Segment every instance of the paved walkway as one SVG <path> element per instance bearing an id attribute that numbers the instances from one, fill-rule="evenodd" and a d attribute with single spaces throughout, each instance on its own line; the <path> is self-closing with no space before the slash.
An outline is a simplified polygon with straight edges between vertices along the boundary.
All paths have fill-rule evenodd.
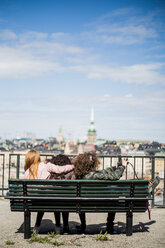
<path id="1" fill-rule="evenodd" d="M 78 235 L 76 232 L 76 225 L 79 224 L 79 218 L 77 214 L 70 214 L 70 224 L 71 234 L 67 235 L 60 235 L 57 240 L 65 243 L 60 247 L 69 248 L 81 247 L 90 248 L 92 247 L 97 248 L 103 247 L 108 248 L 112 247 L 115 248 L 121 247 L 124 248 L 165 248 L 165 209 L 160 209 L 156 208 L 151 211 L 151 220 L 149 220 L 147 212 L 140 214 L 134 214 L 133 226 L 134 224 L 134 232 L 132 236 L 128 237 L 125 234 L 125 222 L 126 218 L 125 214 L 117 214 L 115 221 L 115 229 L 119 231 L 121 234 L 112 235 L 108 235 L 108 241 L 97 241 L 96 239 L 101 230 L 105 231 L 105 227 L 107 214 L 87 214 L 87 230 L 85 235 Z M 8 200 L 4 200 L 0 199 L 0 248 L 8 247 L 9 245 L 5 245 L 7 241 L 12 241 L 14 244 L 9 246 L 14 248 L 29 248 L 36 247 L 34 248 L 43 247 L 43 248 L 56 247 L 52 244 L 34 243 L 30 244 L 27 240 L 24 240 L 23 235 L 23 213 L 15 212 L 10 212 L 10 205 Z M 55 231 L 54 218 L 53 213 L 46 213 L 42 222 L 40 233 L 40 236 L 43 237 L 47 236 L 49 232 Z M 34 224 L 36 215 L 35 212 L 32 216 L 32 227 Z"/>

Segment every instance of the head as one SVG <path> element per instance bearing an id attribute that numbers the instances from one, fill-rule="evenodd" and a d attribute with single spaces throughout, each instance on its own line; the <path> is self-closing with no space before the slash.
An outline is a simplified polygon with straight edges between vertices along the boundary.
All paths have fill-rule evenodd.
<path id="1" fill-rule="evenodd" d="M 49 161 L 54 164 L 57 165 L 61 166 L 69 164 L 71 164 L 71 162 L 68 156 L 62 154 L 58 154 L 60 155 L 55 156 L 50 160 Z"/>
<path id="2" fill-rule="evenodd" d="M 95 152 L 90 153 L 89 151 L 88 153 L 80 154 L 75 158 L 73 159 L 72 163 L 74 164 L 75 168 L 74 170 L 75 172 L 76 177 L 82 177 L 86 175 L 92 171 L 95 171 L 98 167 L 99 163 L 100 163 L 97 157 Z"/>
<path id="3" fill-rule="evenodd" d="M 29 170 L 29 178 L 32 179 L 36 178 L 37 177 L 38 167 L 38 166 L 40 162 L 40 156 L 38 152 L 34 150 L 30 150 L 26 155 L 25 160 L 25 168 L 24 166 L 25 172 L 28 168 Z"/>

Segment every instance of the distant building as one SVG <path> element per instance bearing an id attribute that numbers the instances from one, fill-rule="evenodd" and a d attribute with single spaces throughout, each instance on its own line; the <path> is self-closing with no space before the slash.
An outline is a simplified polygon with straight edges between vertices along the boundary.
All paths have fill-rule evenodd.
<path id="1" fill-rule="evenodd" d="M 72 142 L 67 142 L 65 146 L 64 153 L 67 155 L 77 155 L 78 151 L 78 146 L 76 145 Z"/>
<path id="2" fill-rule="evenodd" d="M 62 128 L 60 128 L 58 134 L 57 140 L 60 144 L 63 143 L 64 140 L 63 135 Z"/>
<path id="3" fill-rule="evenodd" d="M 119 155 L 121 154 L 121 150 L 119 146 L 117 146 L 116 141 L 104 141 L 104 144 L 103 142 L 98 145 L 99 144 L 98 140 L 95 144 L 95 147 L 98 154 L 103 155 Z"/>
<path id="4" fill-rule="evenodd" d="M 146 140 L 117 140 L 117 142 L 116 140 L 117 144 L 120 148 L 122 153 L 126 153 L 130 151 L 131 150 L 145 150 L 143 149 L 139 149 L 139 146 L 142 146 L 140 145 L 150 142 Z"/>
<path id="5" fill-rule="evenodd" d="M 153 141 L 152 143 L 150 142 L 142 144 L 139 145 L 138 150 L 142 150 L 146 151 L 150 156 L 152 156 L 156 154 L 154 153 L 161 152 L 162 148 L 161 149 L 161 144 L 157 142 Z"/>
<path id="6" fill-rule="evenodd" d="M 90 144 L 94 144 L 96 140 L 96 130 L 94 124 L 94 110 L 92 107 L 91 112 L 91 117 L 90 126 L 88 130 L 88 136 L 87 143 Z"/>
<path id="7" fill-rule="evenodd" d="M 78 154 L 82 154 L 86 152 L 90 152 L 95 151 L 95 145 L 93 144 L 79 144 L 78 149 Z"/>

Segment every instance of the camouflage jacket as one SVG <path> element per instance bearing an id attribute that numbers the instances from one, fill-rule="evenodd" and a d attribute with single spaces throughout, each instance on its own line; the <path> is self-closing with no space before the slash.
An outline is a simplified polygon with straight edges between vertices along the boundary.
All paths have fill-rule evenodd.
<path id="1" fill-rule="evenodd" d="M 122 177 L 125 167 L 126 166 L 119 166 L 118 168 L 114 167 L 112 167 L 105 169 L 91 172 L 83 177 L 83 179 L 94 180 L 117 180 L 121 178 L 119 177 Z"/>
<path id="2" fill-rule="evenodd" d="M 66 179 L 64 180 L 68 179 L 72 179 L 72 177 L 74 173 L 74 171 L 72 171 L 65 174 L 61 174 L 61 175 L 55 173 L 51 173 L 50 179 Z"/>

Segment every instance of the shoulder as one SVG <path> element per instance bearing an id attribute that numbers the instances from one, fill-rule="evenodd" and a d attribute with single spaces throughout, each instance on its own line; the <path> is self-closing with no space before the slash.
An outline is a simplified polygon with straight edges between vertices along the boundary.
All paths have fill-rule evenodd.
<path id="1" fill-rule="evenodd" d="M 39 165 L 39 167 L 45 167 L 47 164 L 43 162 L 40 162 Z"/>
<path id="2" fill-rule="evenodd" d="M 40 172 L 46 169 L 47 168 L 47 164 L 43 162 L 40 162 L 38 168 L 39 173 Z"/>
<path id="3" fill-rule="evenodd" d="M 24 179 L 29 179 L 29 170 L 28 168 L 25 172 L 24 177 Z"/>

